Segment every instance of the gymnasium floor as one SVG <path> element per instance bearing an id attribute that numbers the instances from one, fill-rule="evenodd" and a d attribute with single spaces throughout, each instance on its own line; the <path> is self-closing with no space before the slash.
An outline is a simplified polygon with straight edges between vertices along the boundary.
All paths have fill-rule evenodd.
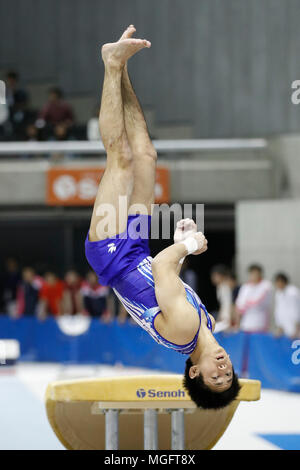
<path id="1" fill-rule="evenodd" d="M 55 380 L 73 378 L 134 373 L 151 373 L 151 371 L 131 368 L 99 366 L 65 366 L 54 364 L 27 364 L 23 363 L 12 369 L 0 368 L 0 450 L 32 449 L 37 450 L 63 450 L 47 422 L 43 402 L 44 393 L 48 382 Z M 216 446 L 216 450 L 234 449 L 239 450 L 253 449 L 257 450 L 266 449 L 289 449 L 300 450 L 300 394 L 294 394 L 270 390 L 263 390 L 261 401 L 251 403 L 241 403 L 227 431 Z"/>

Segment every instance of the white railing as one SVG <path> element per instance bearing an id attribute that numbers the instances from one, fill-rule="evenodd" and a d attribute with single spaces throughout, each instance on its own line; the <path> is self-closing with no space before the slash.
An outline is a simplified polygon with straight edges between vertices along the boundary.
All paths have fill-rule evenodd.
<path id="1" fill-rule="evenodd" d="M 167 153 L 186 152 L 190 153 L 202 151 L 227 150 L 263 149 L 267 147 L 267 140 L 260 138 L 254 138 L 250 139 L 209 139 L 157 140 L 152 140 L 157 151 Z M 59 152 L 77 154 L 101 154 L 106 153 L 102 141 L 69 141 L 57 142 L 49 141 L 47 142 L 0 142 L 0 155 L 35 154 L 46 154 Z"/>

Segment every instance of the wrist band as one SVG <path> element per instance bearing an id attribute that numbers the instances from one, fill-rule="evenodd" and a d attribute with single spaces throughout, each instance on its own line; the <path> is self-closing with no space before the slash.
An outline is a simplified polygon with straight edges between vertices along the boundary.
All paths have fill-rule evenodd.
<path id="1" fill-rule="evenodd" d="M 188 237 L 187 239 L 179 243 L 183 243 L 188 251 L 188 255 L 193 253 L 198 250 L 198 244 L 196 240 L 192 237 Z M 183 264 L 184 261 L 186 257 L 186 255 L 179 260 L 179 264 Z"/>
<path id="2" fill-rule="evenodd" d="M 188 255 L 193 253 L 198 250 L 198 243 L 195 238 L 191 237 L 188 237 L 188 238 L 181 242 L 181 243 L 185 245 L 185 246 L 188 251 Z"/>

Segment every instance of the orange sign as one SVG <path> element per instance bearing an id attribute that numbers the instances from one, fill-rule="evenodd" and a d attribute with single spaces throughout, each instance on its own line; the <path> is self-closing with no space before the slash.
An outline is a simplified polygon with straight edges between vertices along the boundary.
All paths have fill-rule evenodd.
<path id="1" fill-rule="evenodd" d="M 55 206 L 81 206 L 86 205 L 88 206 L 93 204 L 96 196 L 100 180 L 104 172 L 104 168 L 78 168 L 60 167 L 48 170 L 47 175 L 47 187 L 46 200 L 47 204 Z M 164 167 L 158 167 L 156 174 L 156 179 L 155 192 L 156 198 L 155 202 L 159 204 L 169 202 L 170 193 L 169 180 L 169 170 Z"/>

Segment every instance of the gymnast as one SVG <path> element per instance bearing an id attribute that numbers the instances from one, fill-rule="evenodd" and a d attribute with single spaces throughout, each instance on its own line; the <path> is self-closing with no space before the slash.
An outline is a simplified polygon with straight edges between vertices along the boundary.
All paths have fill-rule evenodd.
<path id="1" fill-rule="evenodd" d="M 236 398 L 240 387 L 229 356 L 213 336 L 214 320 L 191 287 L 184 283 L 179 276 L 183 260 L 188 255 L 199 255 L 207 250 L 207 241 L 192 219 L 181 219 L 177 224 L 174 236 L 174 243 L 152 259 L 150 255 L 148 238 L 154 201 L 155 174 L 157 154 L 149 136 L 144 116 L 130 81 L 127 68 L 127 60 L 143 48 L 150 48 L 152 44 L 148 40 L 132 38 L 136 28 L 131 24 L 117 42 L 105 44 L 101 49 L 105 70 L 99 122 L 102 139 L 107 155 L 106 169 L 101 180 L 96 198 L 85 248 L 87 260 L 97 274 L 101 285 L 110 285 L 132 318 L 160 344 L 173 350 L 189 356 L 186 362 L 183 385 L 198 407 L 216 409 L 224 407 Z M 147 236 L 142 235 L 142 230 L 137 234 L 137 226 L 146 227 Z"/>

